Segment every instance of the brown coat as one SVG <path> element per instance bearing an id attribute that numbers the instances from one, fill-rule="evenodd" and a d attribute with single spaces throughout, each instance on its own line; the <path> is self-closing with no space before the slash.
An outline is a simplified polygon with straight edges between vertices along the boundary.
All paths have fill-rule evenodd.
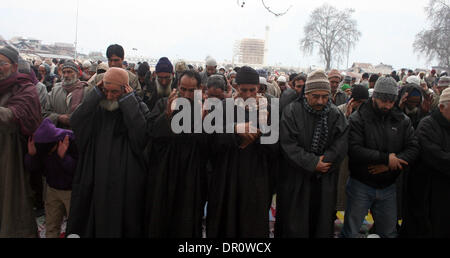
<path id="1" fill-rule="evenodd" d="M 1 166 L 0 171 L 0 238 L 32 238 L 37 237 L 37 226 L 33 212 L 30 187 L 28 178 L 29 174 L 25 172 L 23 160 L 24 155 L 24 140 L 16 123 L 11 122 L 12 114 L 8 109 L 4 107 L 11 93 L 0 96 L 0 144 L 1 148 L 0 157 L 0 162 Z"/>

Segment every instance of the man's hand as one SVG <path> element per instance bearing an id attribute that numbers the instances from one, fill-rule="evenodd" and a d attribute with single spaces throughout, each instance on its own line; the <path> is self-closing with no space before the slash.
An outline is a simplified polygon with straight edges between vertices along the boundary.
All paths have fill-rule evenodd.
<path id="1" fill-rule="evenodd" d="M 424 97 L 421 108 L 422 108 L 422 109 L 425 113 L 429 113 L 431 109 L 432 101 L 432 94 L 425 93 L 424 96 Z"/>
<path id="2" fill-rule="evenodd" d="M 389 168 L 391 171 L 402 170 L 403 170 L 403 166 L 401 165 L 409 165 L 408 162 L 405 161 L 401 159 L 397 158 L 396 154 L 393 153 L 389 155 Z"/>
<path id="3" fill-rule="evenodd" d="M 35 156 L 37 153 L 33 136 L 30 136 L 28 139 L 28 154 L 31 156 Z"/>
<path id="4" fill-rule="evenodd" d="M 242 142 L 240 146 L 238 146 L 242 149 L 244 149 L 247 147 L 255 141 L 261 136 L 261 134 L 260 130 L 252 126 L 252 122 L 248 122 L 250 123 L 241 124 L 237 124 L 235 130 L 242 140 Z M 244 133 L 240 133 L 244 128 L 245 132 Z M 251 133 L 251 131 L 256 131 L 256 133 Z"/>
<path id="5" fill-rule="evenodd" d="M 328 173 L 328 172 L 332 165 L 332 163 L 325 163 L 323 162 L 324 156 L 321 156 L 316 168 L 316 172 L 317 171 L 321 173 Z"/>
<path id="6" fill-rule="evenodd" d="M 231 98 L 232 96 L 232 88 L 231 84 L 228 84 L 227 91 L 224 95 L 225 98 Z"/>
<path id="7" fill-rule="evenodd" d="M 127 84 L 125 87 L 124 94 L 128 94 L 134 91 L 132 87 L 131 86 Z"/>
<path id="8" fill-rule="evenodd" d="M 62 159 L 64 159 L 65 156 L 70 144 L 69 141 L 69 137 L 67 134 L 63 141 L 59 141 L 58 146 L 57 152 L 58 156 Z"/>
<path id="9" fill-rule="evenodd" d="M 58 118 L 58 122 L 63 125 L 70 126 L 70 116 L 66 114 L 62 114 L 64 115 L 60 115 Z"/>
<path id="10" fill-rule="evenodd" d="M 405 93 L 402 97 L 399 103 L 399 105 L 400 109 L 402 109 L 403 111 L 406 102 L 407 100 L 407 98 L 409 94 L 407 93 Z"/>
<path id="11" fill-rule="evenodd" d="M 368 167 L 369 171 L 370 174 L 375 175 L 384 173 L 389 171 L 389 167 L 385 165 L 373 165 L 375 166 L 370 166 Z"/>
<path id="12" fill-rule="evenodd" d="M 178 93 L 176 89 L 174 89 L 170 95 L 168 99 L 167 114 L 168 117 L 171 117 L 174 109 L 175 109 L 174 101 L 178 98 Z"/>
<path id="13" fill-rule="evenodd" d="M 353 98 L 351 99 L 350 100 L 347 105 L 346 112 L 345 114 L 347 118 L 351 115 L 353 111 L 353 106 L 354 100 Z"/>

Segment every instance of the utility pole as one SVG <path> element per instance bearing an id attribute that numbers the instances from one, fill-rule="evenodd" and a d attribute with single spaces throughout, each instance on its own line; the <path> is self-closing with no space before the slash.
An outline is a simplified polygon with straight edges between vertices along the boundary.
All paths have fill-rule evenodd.
<path id="1" fill-rule="evenodd" d="M 77 46 L 78 30 L 78 23 L 79 7 L 79 0 L 77 0 L 77 7 L 76 22 L 76 28 L 75 43 L 75 54 L 74 58 L 76 61 L 77 57 Z"/>

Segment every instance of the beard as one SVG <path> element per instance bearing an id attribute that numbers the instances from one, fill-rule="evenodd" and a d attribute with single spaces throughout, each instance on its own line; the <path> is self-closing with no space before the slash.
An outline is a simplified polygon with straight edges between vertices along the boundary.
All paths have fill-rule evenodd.
<path id="1" fill-rule="evenodd" d="M 3 80 L 7 79 L 8 78 L 12 75 L 13 71 L 12 73 L 12 69 L 9 70 L 5 73 L 0 72 L 0 81 Z"/>
<path id="2" fill-rule="evenodd" d="M 325 109 L 326 105 L 312 105 L 314 106 L 310 106 L 315 110 L 320 111 L 324 109 Z"/>
<path id="3" fill-rule="evenodd" d="M 374 103 L 373 101 L 374 105 L 376 113 L 377 113 L 382 116 L 388 115 L 389 114 L 391 110 L 386 108 L 380 108 L 376 102 L 374 100 Z"/>
<path id="4" fill-rule="evenodd" d="M 173 80 L 169 81 L 171 82 L 166 86 L 161 85 L 158 80 L 155 80 L 156 83 L 157 93 L 159 96 L 168 97 L 171 93 L 172 92 L 171 85 Z"/>
<path id="5" fill-rule="evenodd" d="M 119 109 L 119 105 L 118 101 L 107 100 L 105 99 L 100 101 L 99 106 L 104 109 L 111 112 Z"/>
<path id="6" fill-rule="evenodd" d="M 62 85 L 65 86 L 70 86 L 72 85 L 78 81 L 78 80 L 76 77 L 71 79 L 67 78 L 63 78 Z"/>
<path id="7" fill-rule="evenodd" d="M 405 113 L 408 115 L 414 115 L 418 113 L 419 112 L 419 108 L 417 107 L 415 107 L 411 109 L 408 108 L 408 106 L 405 106 Z"/>

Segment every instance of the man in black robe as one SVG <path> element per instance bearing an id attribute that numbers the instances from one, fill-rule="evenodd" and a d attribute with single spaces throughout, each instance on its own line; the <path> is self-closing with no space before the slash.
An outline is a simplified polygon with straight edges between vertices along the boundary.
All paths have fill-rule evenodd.
<path id="1" fill-rule="evenodd" d="M 273 177 L 271 168 L 271 160 L 278 157 L 276 150 L 278 144 L 262 144 L 261 123 L 250 123 L 250 110 L 257 107 L 240 105 L 231 98 L 232 107 L 230 110 L 234 112 L 234 119 L 227 123 L 227 129 L 231 128 L 232 133 L 216 134 L 211 145 L 214 147 L 212 161 L 214 172 L 208 197 L 207 227 L 207 238 L 269 238 L 269 211 L 272 199 L 273 189 Z M 237 98 L 244 100 L 255 99 L 258 104 L 258 118 L 263 109 L 264 101 L 257 96 L 260 81 L 258 73 L 252 68 L 243 66 L 237 74 L 236 80 L 239 85 Z M 245 121 L 240 121 L 236 115 L 242 111 L 245 115 Z M 238 129 L 245 126 L 245 131 Z M 267 117 L 270 111 L 267 106 Z M 252 132 L 251 127 L 255 127 Z"/>
<path id="2" fill-rule="evenodd" d="M 94 90 L 90 91 L 83 102 L 73 113 L 70 121 L 76 137 L 76 143 L 81 154 L 74 178 L 70 213 L 68 224 L 67 235 L 77 235 L 83 238 L 132 238 L 144 236 L 144 207 L 146 171 L 144 162 L 143 153 L 147 139 L 146 134 L 146 117 L 149 113 L 147 106 L 137 97 L 128 83 L 128 73 L 120 68 L 110 68 Z"/>
<path id="3" fill-rule="evenodd" d="M 194 91 L 201 93 L 201 76 L 196 72 L 189 70 L 183 73 L 180 78 L 178 89 L 173 91 L 168 98 L 164 98 L 158 101 L 152 111 L 149 119 L 151 140 L 151 144 L 147 147 L 149 151 L 147 157 L 149 161 L 149 175 L 147 184 L 145 230 L 146 236 L 152 238 L 202 238 L 202 220 L 206 200 L 207 186 L 206 166 L 208 153 L 207 148 L 207 135 L 201 133 L 194 133 L 194 123 L 196 110 L 194 106 Z M 189 130 L 181 132 L 174 131 L 173 120 L 184 112 L 188 112 L 191 119 L 183 119 L 182 125 L 190 126 Z M 176 110 L 172 104 L 185 102 L 180 110 Z M 201 123 L 202 119 L 201 103 L 197 103 L 200 107 L 199 113 Z M 175 126 L 180 125 L 179 120 Z"/>
<path id="4" fill-rule="evenodd" d="M 304 91 L 305 97 L 299 98 L 290 104 L 284 109 L 280 124 L 280 142 L 284 160 L 280 162 L 282 166 L 277 187 L 277 221 L 275 227 L 275 237 L 282 238 L 329 238 L 334 236 L 334 227 L 335 209 L 337 194 L 337 186 L 339 167 L 347 152 L 348 123 L 345 117 L 330 100 L 331 87 L 325 72 L 319 70 L 311 73 L 308 77 Z"/>
<path id="5" fill-rule="evenodd" d="M 407 210 L 402 227 L 401 236 L 406 237 L 413 237 L 450 238 L 450 222 L 449 218 L 450 208 L 450 102 L 450 89 L 446 89 L 441 93 L 439 105 L 439 109 L 432 112 L 431 116 L 426 117 L 420 122 L 416 132 L 421 148 L 418 160 L 409 177 L 408 193 L 406 197 L 408 201 Z"/>

